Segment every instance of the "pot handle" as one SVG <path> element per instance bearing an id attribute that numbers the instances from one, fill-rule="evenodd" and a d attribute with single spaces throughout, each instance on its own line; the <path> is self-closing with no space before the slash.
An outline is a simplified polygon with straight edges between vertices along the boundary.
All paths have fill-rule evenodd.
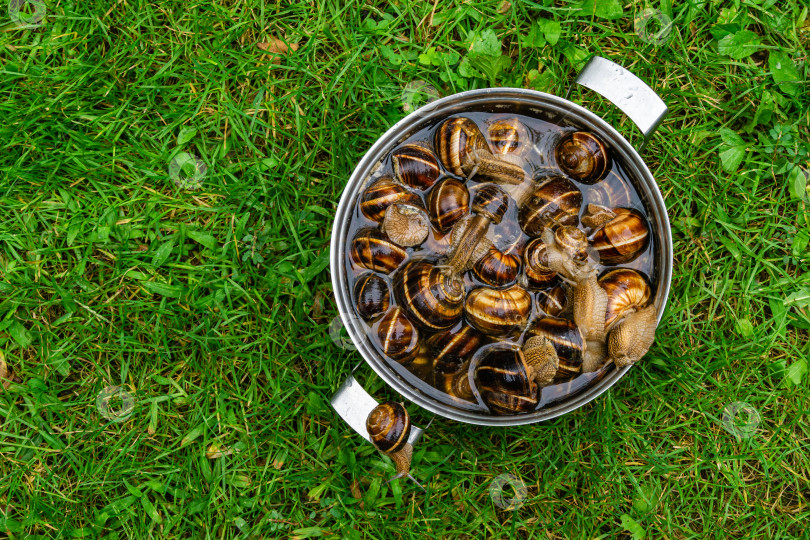
<path id="1" fill-rule="evenodd" d="M 367 441 L 371 442 L 366 426 L 366 420 L 371 411 L 379 404 L 357 381 L 353 374 L 360 364 L 353 369 L 351 374 L 332 397 L 331 404 L 340 417 L 345 421 L 359 434 Z M 408 440 L 413 446 L 419 440 L 424 430 L 412 424 L 410 435 Z"/>
<path id="2" fill-rule="evenodd" d="M 668 112 L 666 104 L 647 84 L 623 67 L 600 56 L 593 56 L 579 74 L 574 82 L 597 92 L 610 101 L 620 109 L 634 122 L 644 135 L 644 140 L 638 151 L 642 151 L 647 142 Z"/>

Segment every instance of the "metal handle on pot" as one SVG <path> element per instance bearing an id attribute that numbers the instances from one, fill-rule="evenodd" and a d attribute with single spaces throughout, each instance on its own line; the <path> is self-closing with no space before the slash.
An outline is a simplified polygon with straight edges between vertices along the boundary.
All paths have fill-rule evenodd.
<path id="1" fill-rule="evenodd" d="M 331 404 L 337 413 L 359 434 L 368 441 L 371 442 L 366 426 L 366 420 L 371 411 L 379 404 L 354 378 L 353 374 L 361 364 L 358 364 L 352 371 L 352 373 L 332 397 Z M 423 433 L 423 429 L 412 424 L 408 442 L 415 445 Z"/>
<path id="2" fill-rule="evenodd" d="M 644 82 L 625 68 L 600 56 L 593 56 L 577 76 L 575 82 L 597 92 L 618 107 L 634 122 L 644 135 L 644 141 L 638 151 L 643 149 L 649 139 L 668 112 L 668 108 L 662 99 Z"/>

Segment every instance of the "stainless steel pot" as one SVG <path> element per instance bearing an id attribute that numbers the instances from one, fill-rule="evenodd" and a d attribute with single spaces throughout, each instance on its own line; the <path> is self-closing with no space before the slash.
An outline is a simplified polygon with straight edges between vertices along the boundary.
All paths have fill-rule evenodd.
<path id="1" fill-rule="evenodd" d="M 664 200 L 652 175 L 639 154 L 616 130 L 592 112 L 566 99 L 533 90 L 510 88 L 493 88 L 463 92 L 446 97 L 425 105 L 396 124 L 380 137 L 358 164 L 350 178 L 341 198 L 334 221 L 331 245 L 331 276 L 338 310 L 350 338 L 368 365 L 388 384 L 408 400 L 436 414 L 450 419 L 477 425 L 512 426 L 532 423 L 554 418 L 578 408 L 600 395 L 617 382 L 631 367 L 614 370 L 599 382 L 582 393 L 559 404 L 527 414 L 511 416 L 493 416 L 457 409 L 435 400 L 395 374 L 367 339 L 363 322 L 353 315 L 351 288 L 343 261 L 347 247 L 350 216 L 375 167 L 393 148 L 414 133 L 444 116 L 487 108 L 553 117 L 597 134 L 610 146 L 613 153 L 619 157 L 645 203 L 653 226 L 656 258 L 654 265 L 658 290 L 654 300 L 660 321 L 670 289 L 673 250 L 670 225 Z M 578 76 L 575 82 L 601 94 L 620 108 L 643 131 L 645 144 L 668 111 L 666 105 L 653 90 L 626 69 L 601 57 L 593 57 Z M 366 416 L 378 403 L 350 376 L 332 399 L 332 405 L 343 419 L 368 440 L 365 424 Z M 421 429 L 412 429 L 411 443 L 420 437 Z"/>

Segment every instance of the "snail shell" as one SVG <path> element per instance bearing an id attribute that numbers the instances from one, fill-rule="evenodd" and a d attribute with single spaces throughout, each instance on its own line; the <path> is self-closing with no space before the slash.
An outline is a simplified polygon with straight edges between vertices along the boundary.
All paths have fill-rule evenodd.
<path id="1" fill-rule="evenodd" d="M 547 247 L 541 238 L 537 238 L 528 243 L 524 251 L 524 255 L 525 273 L 529 286 L 533 288 L 544 288 L 555 284 L 558 280 L 557 273 L 551 270 L 548 266 L 548 256 Z"/>
<path id="2" fill-rule="evenodd" d="M 545 337 L 552 343 L 559 359 L 559 365 L 556 380 L 561 381 L 568 380 L 579 374 L 583 358 L 584 341 L 581 333 L 574 323 L 565 319 L 546 317 L 534 321 L 529 327 L 526 338 L 536 336 Z"/>
<path id="3" fill-rule="evenodd" d="M 354 263 L 364 268 L 385 273 L 389 273 L 395 270 L 408 258 L 408 254 L 403 248 L 392 241 L 383 233 L 379 230 L 366 228 L 359 231 L 351 242 L 350 255 Z"/>
<path id="4" fill-rule="evenodd" d="M 652 295 L 651 287 L 648 278 L 636 270 L 625 268 L 617 268 L 607 272 L 600 277 L 598 283 L 607 293 L 606 329 L 610 330 L 617 321 L 629 314 L 647 306 Z"/>
<path id="5" fill-rule="evenodd" d="M 467 216 L 460 220 L 454 225 L 450 234 L 451 240 L 451 252 L 456 252 L 460 243 L 464 237 L 467 230 L 472 224 L 474 216 Z M 483 257 L 493 245 L 491 241 L 484 236 L 478 242 L 473 248 L 472 252 L 461 270 L 465 271 L 471 269 L 476 261 Z"/>
<path id="6" fill-rule="evenodd" d="M 386 211 L 389 206 L 396 203 L 403 204 L 409 204 L 415 206 L 421 206 L 421 200 L 418 195 L 409 191 L 403 186 L 395 182 L 390 177 L 382 177 L 367 188 L 362 197 L 360 204 L 360 208 L 363 214 L 368 218 L 374 221 L 379 222 L 383 220 Z"/>
<path id="7" fill-rule="evenodd" d="M 384 453 L 389 454 L 400 451 L 407 444 L 411 429 L 411 424 L 409 416 L 402 404 L 389 401 L 376 406 L 369 414 L 366 421 L 366 427 L 374 446 Z"/>
<path id="8" fill-rule="evenodd" d="M 604 143 L 591 133 L 581 131 L 568 134 L 561 139 L 555 148 L 555 154 L 558 165 L 563 172 L 575 179 L 586 184 L 594 184 L 603 178 L 608 171 L 609 163 L 608 153 Z"/>
<path id="9" fill-rule="evenodd" d="M 476 369 L 477 386 L 486 405 L 496 414 L 510 414 L 530 412 L 539 404 L 539 394 L 538 387 L 530 377 L 523 353 L 518 346 L 514 345 L 508 348 L 489 350 Z"/>
<path id="10" fill-rule="evenodd" d="M 391 240 L 397 244 L 404 247 L 412 247 L 421 244 L 427 237 L 430 231 L 430 226 L 427 215 L 423 209 L 411 205 L 393 204 L 386 210 L 384 219 L 381 225 L 381 231 L 388 235 Z"/>
<path id="11" fill-rule="evenodd" d="M 593 234 L 592 245 L 599 253 L 601 262 L 611 264 L 627 263 L 637 257 L 647 246 L 649 239 L 649 226 L 643 215 L 635 209 L 619 208 L 614 210 L 616 216 Z"/>
<path id="12" fill-rule="evenodd" d="M 481 186 L 474 195 L 472 205 L 473 212 L 479 215 L 487 217 L 495 224 L 500 224 L 503 217 L 508 209 L 509 201 L 509 196 L 504 190 L 495 184 L 488 183 Z"/>
<path id="13" fill-rule="evenodd" d="M 388 285 L 383 278 L 373 273 L 366 273 L 357 280 L 353 290 L 356 308 L 361 317 L 368 321 L 384 313 L 388 310 L 390 303 L 390 293 Z"/>
<path id="14" fill-rule="evenodd" d="M 402 307 L 414 323 L 427 330 L 441 330 L 452 326 L 462 317 L 465 290 L 463 282 L 458 278 L 443 272 L 443 269 L 424 259 L 408 263 L 394 278 L 394 292 Z"/>
<path id="15" fill-rule="evenodd" d="M 514 283 L 520 270 L 521 260 L 519 256 L 512 254 L 505 254 L 493 246 L 479 259 L 475 263 L 472 269 L 474 274 L 483 282 L 492 286 L 505 286 Z"/>
<path id="16" fill-rule="evenodd" d="M 487 144 L 476 124 L 471 120 L 462 116 L 445 120 L 436 131 L 435 138 L 435 145 L 440 159 L 446 168 L 457 176 L 466 177 L 473 169 L 475 160 L 473 156 L 476 151 L 482 150 L 489 152 Z"/>
<path id="17" fill-rule="evenodd" d="M 520 225 L 524 232 L 530 236 L 539 236 L 543 229 L 556 227 L 562 225 L 576 226 L 578 222 L 578 216 L 582 202 L 582 193 L 570 180 L 559 176 L 553 176 L 541 181 L 534 189 L 519 210 L 518 217 Z"/>
<path id="18" fill-rule="evenodd" d="M 475 289 L 468 294 L 465 304 L 465 312 L 468 322 L 483 333 L 495 336 L 503 336 L 515 330 L 521 329 L 526 325 L 531 309 L 531 297 L 526 291 L 516 284 L 506 289 L 498 290 L 487 287 L 482 287 Z"/>
<path id="19" fill-rule="evenodd" d="M 446 232 L 460 219 L 468 214 L 470 206 L 470 198 L 469 191 L 465 184 L 457 179 L 447 178 L 436 185 L 429 193 L 427 197 L 427 206 L 431 221 L 435 228 L 442 232 Z"/>
<path id="20" fill-rule="evenodd" d="M 495 154 L 503 155 L 513 153 L 516 155 L 523 155 L 530 146 L 530 138 L 528 129 L 521 121 L 514 117 L 496 120 L 489 125 L 488 132 L 489 141 L 493 149 Z"/>
<path id="21" fill-rule="evenodd" d="M 418 331 L 398 306 L 388 310 L 379 322 L 377 329 L 377 335 L 381 349 L 386 356 L 398 362 L 403 363 L 413 358 L 418 349 Z"/>
<path id="22" fill-rule="evenodd" d="M 561 226 L 555 230 L 554 236 L 556 245 L 574 260 L 580 262 L 585 261 L 587 257 L 588 240 L 584 232 L 578 228 L 573 226 Z"/>
<path id="23" fill-rule="evenodd" d="M 595 204 L 608 208 L 624 207 L 630 204 L 635 198 L 629 183 L 617 175 L 613 174 L 609 174 L 606 178 L 588 190 L 587 195 L 588 203 Z"/>
<path id="24" fill-rule="evenodd" d="M 437 158 L 428 148 L 421 144 L 409 143 L 397 148 L 392 154 L 392 164 L 396 178 L 402 183 L 415 189 L 424 190 L 429 188 L 434 184 L 441 174 Z"/>
<path id="25" fill-rule="evenodd" d="M 549 289 L 538 292 L 538 306 L 543 312 L 552 317 L 558 317 L 565 310 L 567 302 L 567 294 L 565 289 L 562 285 L 558 285 Z"/>
<path id="26" fill-rule="evenodd" d="M 460 329 L 450 328 L 431 336 L 427 342 L 428 348 L 435 361 L 435 369 L 437 373 L 443 374 L 456 373 L 470 358 L 483 342 L 485 338 L 483 334 L 465 323 Z"/>

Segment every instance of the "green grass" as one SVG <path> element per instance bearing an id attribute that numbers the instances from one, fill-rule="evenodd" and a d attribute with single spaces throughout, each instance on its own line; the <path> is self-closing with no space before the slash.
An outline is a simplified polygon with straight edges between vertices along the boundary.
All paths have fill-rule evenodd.
<path id="1" fill-rule="evenodd" d="M 806 79 L 809 29 L 807 4 L 794 0 L 696 1 L 653 5 L 673 18 L 672 33 L 663 45 L 644 43 L 634 31 L 633 18 L 644 6 L 597 0 L 595 10 L 560 1 L 312 2 L 96 2 L 50 1 L 39 27 L 19 29 L 2 12 L 0 38 L 0 349 L 21 380 L 0 396 L 0 529 L 18 538 L 201 538 L 363 537 L 572 538 L 654 538 L 803 538 L 810 513 L 810 430 L 807 426 L 810 262 L 806 245 L 810 216 L 797 165 L 808 168 L 810 101 Z M 669 304 L 653 350 L 617 387 L 577 412 L 545 424 L 511 429 L 480 428 L 437 419 L 417 449 L 413 473 L 429 487 L 428 497 L 409 484 L 383 484 L 393 470 L 391 462 L 354 434 L 332 411 L 327 401 L 360 356 L 333 346 L 326 330 L 336 313 L 327 266 L 331 216 L 354 165 L 379 135 L 402 116 L 403 91 L 411 81 L 425 81 L 443 94 L 490 85 L 533 87 L 563 96 L 580 62 L 597 53 L 628 67 L 662 94 L 671 111 L 645 156 L 664 193 L 673 223 L 675 270 Z M 459 66 L 474 38 L 493 30 L 511 64 L 477 75 Z M 753 404 L 762 420 L 752 438 L 739 439 L 722 429 L 722 409 L 736 400 Z M 508 513 L 493 505 L 488 486 L 503 473 L 525 481 L 529 497 L 518 510 Z M 135 397 L 131 417 L 110 422 L 95 405 L 99 392 L 119 384 Z M 207 165 L 199 190 L 178 189 L 169 174 L 169 163 L 187 152 Z M 524 38 L 539 17 L 561 22 L 560 41 L 542 44 Z M 638 142 L 630 122 L 590 93 L 574 98 L 596 109 Z M 273 36 L 300 46 L 277 63 L 256 45 Z M 801 79 L 787 82 L 768 58 L 783 50 Z M 377 397 L 396 397 L 377 380 L 370 382 Z M 734 53 L 735 39 L 754 46 Z M 428 415 L 410 407 L 418 423 Z"/>

